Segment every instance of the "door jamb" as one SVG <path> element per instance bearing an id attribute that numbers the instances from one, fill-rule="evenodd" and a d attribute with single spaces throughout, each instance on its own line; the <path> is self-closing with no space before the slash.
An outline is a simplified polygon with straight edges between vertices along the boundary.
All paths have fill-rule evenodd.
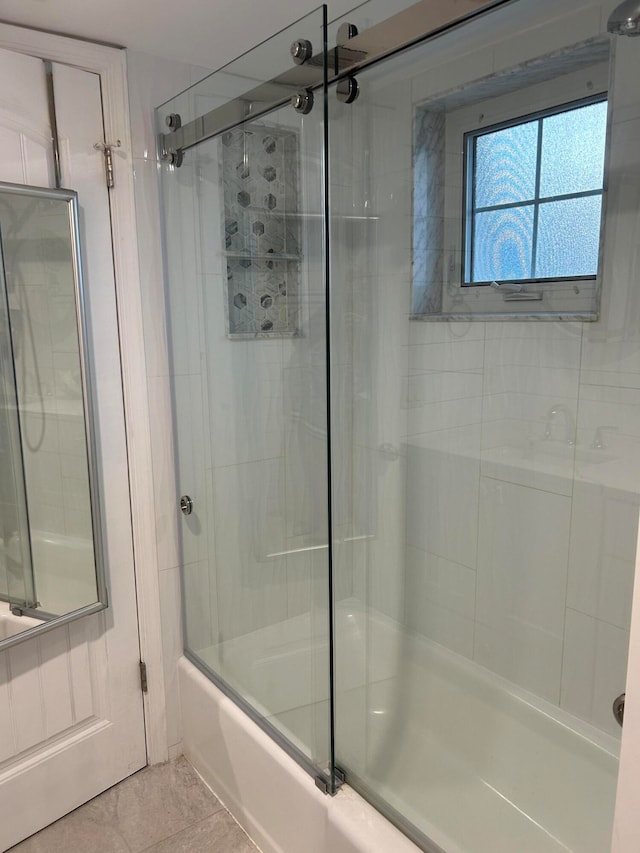
<path id="1" fill-rule="evenodd" d="M 129 481 L 140 652 L 149 672 L 148 689 L 143 698 L 148 763 L 153 764 L 168 760 L 168 752 L 159 583 L 156 555 L 156 532 L 149 414 L 134 189 L 133 168 L 125 50 L 4 23 L 0 23 L 0 48 L 74 66 L 100 75 L 106 141 L 120 139 L 121 147 L 114 151 L 113 160 L 115 186 L 110 191 L 111 223 L 126 431 Z"/>

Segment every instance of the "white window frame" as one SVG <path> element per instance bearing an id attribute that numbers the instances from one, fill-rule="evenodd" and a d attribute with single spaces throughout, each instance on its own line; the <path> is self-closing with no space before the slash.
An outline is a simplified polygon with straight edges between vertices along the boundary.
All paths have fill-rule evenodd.
<path id="1" fill-rule="evenodd" d="M 518 123 L 520 118 L 546 111 L 555 111 L 562 106 L 590 98 L 606 97 L 609 86 L 609 67 L 606 61 L 573 72 L 454 110 L 446 115 L 444 230 L 444 278 L 442 300 L 442 315 L 449 317 L 482 318 L 523 317 L 529 316 L 556 319 L 598 320 L 603 238 L 606 213 L 606 151 L 598 274 L 594 277 L 584 278 L 580 277 L 522 282 L 526 290 L 533 293 L 543 292 L 543 301 L 507 302 L 499 291 L 489 286 L 464 283 L 465 246 L 463 233 L 466 219 L 465 136 L 483 129 L 509 123 Z"/>
<path id="2" fill-rule="evenodd" d="M 464 134 L 463 159 L 464 188 L 463 231 L 463 243 L 464 249 L 462 285 L 466 287 L 487 286 L 491 281 L 487 279 L 473 280 L 474 218 L 478 212 L 502 208 L 508 210 L 526 206 L 533 206 L 534 212 L 532 227 L 532 263 L 535 268 L 539 208 L 544 204 L 553 201 L 597 196 L 602 200 L 604 194 L 603 179 L 598 189 L 541 197 L 538 192 L 538 184 L 541 170 L 542 138 L 540 123 L 547 118 L 560 115 L 593 105 L 607 103 L 607 93 L 603 92 L 584 98 L 516 117 L 492 126 L 479 128 Z M 474 189 L 477 170 L 476 157 L 476 141 L 483 136 L 495 133 L 508 128 L 516 127 L 536 121 L 539 125 L 538 130 L 536 164 L 536 193 L 534 198 L 522 201 L 487 207 L 474 207 Z M 560 276 L 541 276 L 533 275 L 527 278 L 517 278 L 518 283 L 524 285 L 542 282 L 575 281 L 588 281 L 597 278 L 595 274 Z M 498 281 L 510 281 L 510 279 L 498 279 Z"/>

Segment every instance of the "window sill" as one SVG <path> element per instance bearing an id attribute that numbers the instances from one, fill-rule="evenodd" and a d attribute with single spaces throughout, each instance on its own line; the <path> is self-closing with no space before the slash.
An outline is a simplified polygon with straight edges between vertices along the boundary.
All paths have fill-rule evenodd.
<path id="1" fill-rule="evenodd" d="M 499 312 L 474 313 L 468 312 L 432 314 L 410 314 L 408 320 L 418 322 L 486 321 L 507 321 L 516 322 L 526 320 L 549 322 L 575 321 L 582 322 L 597 322 L 600 314 L 589 312 L 538 312 L 505 313 Z"/>

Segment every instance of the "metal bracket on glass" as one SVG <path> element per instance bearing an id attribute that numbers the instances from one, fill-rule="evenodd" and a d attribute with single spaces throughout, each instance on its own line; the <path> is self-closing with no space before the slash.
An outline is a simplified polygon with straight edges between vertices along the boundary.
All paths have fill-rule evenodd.
<path id="1" fill-rule="evenodd" d="M 295 41 L 291 45 L 290 52 L 294 63 L 297 65 L 302 65 L 312 58 L 313 54 L 313 50 L 311 42 L 306 39 L 300 39 Z"/>
<path id="2" fill-rule="evenodd" d="M 331 781 L 329 776 L 324 773 L 318 774 L 315 778 L 315 784 L 323 793 L 329 795 L 329 794 L 334 795 L 346 781 L 346 777 L 344 771 L 335 766 L 333 775 L 334 779 L 334 788 L 332 792 L 331 787 Z"/>
<path id="3" fill-rule="evenodd" d="M 302 90 L 291 96 L 291 104 L 296 112 L 306 115 L 310 113 L 313 107 L 314 101 L 314 96 L 312 90 Z"/>
<path id="4" fill-rule="evenodd" d="M 170 135 L 160 134 L 158 137 L 158 150 L 160 159 L 176 168 L 180 168 L 183 162 L 184 154 L 182 148 L 172 146 L 167 144 L 167 140 L 170 139 Z"/>
<path id="5" fill-rule="evenodd" d="M 355 77 L 349 76 L 339 80 L 339 81 L 336 87 L 336 94 L 339 101 L 346 104 L 350 104 L 354 102 L 359 95 L 359 86 Z"/>
<path id="6" fill-rule="evenodd" d="M 339 30 L 346 41 L 330 51 L 327 59 L 329 69 L 333 68 L 335 73 L 328 82 L 332 84 L 380 61 L 506 3 L 511 0 L 457 0 L 453 17 L 451 0 L 423 0 L 360 33 L 353 35 L 354 27 L 348 24 Z M 296 93 L 322 88 L 325 84 L 325 57 L 322 52 L 308 58 L 281 74 L 165 135 L 159 148 L 162 158 L 177 167 L 181 165 L 183 152 L 203 142 L 218 136 L 250 119 L 256 119 L 288 104 Z M 296 52 L 305 53 L 302 49 L 296 48 Z"/>

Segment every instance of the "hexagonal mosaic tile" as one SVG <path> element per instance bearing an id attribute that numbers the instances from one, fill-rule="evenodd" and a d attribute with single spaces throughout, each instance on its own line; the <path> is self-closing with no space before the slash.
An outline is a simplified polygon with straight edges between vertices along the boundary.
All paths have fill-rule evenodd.
<path id="1" fill-rule="evenodd" d="M 223 168 L 224 208 L 224 237 L 227 260 L 227 332 L 230 337 L 271 337 L 299 335 L 300 231 L 298 213 L 298 134 L 294 131 L 252 124 L 251 131 L 239 128 L 223 134 L 221 148 Z"/>

